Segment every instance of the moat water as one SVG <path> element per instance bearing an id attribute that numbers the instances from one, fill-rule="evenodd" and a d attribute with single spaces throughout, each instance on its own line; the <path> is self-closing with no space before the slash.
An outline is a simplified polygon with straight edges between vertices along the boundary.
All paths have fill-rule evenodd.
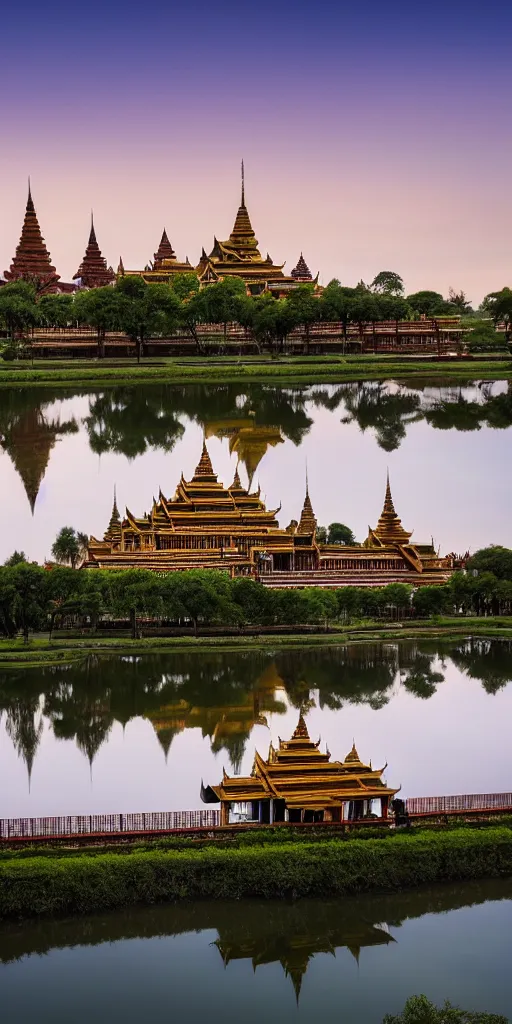
<path id="1" fill-rule="evenodd" d="M 0 986 L 3 1023 L 8 1024 L 36 1019 L 43 1024 L 109 1024 L 113 1021 L 136 1024 L 143 1020 L 257 1024 L 266 1019 L 280 1022 L 380 1024 L 386 1013 L 400 1013 L 409 995 L 423 993 L 440 1006 L 447 999 L 468 1009 L 499 1013 L 512 1020 L 512 982 L 510 976 L 510 936 L 512 932 L 512 880 L 432 887 L 408 893 L 337 900 L 285 902 L 198 903 L 140 908 L 73 920 L 30 922 L 0 926 Z"/>
<path id="2" fill-rule="evenodd" d="M 295 389 L 253 384 L 178 386 L 156 385 L 69 392 L 46 389 L 2 390 L 0 405 L 0 563 L 16 549 L 41 562 L 49 554 L 59 528 L 68 524 L 87 534 L 102 536 L 110 517 L 114 485 L 120 506 L 140 516 L 151 507 L 153 494 L 172 495 L 181 474 L 190 479 L 198 460 L 204 431 L 218 478 L 230 484 L 238 459 L 243 484 L 259 485 L 269 508 L 278 509 L 282 527 L 301 514 L 307 464 L 311 497 L 319 524 L 344 521 L 361 540 L 380 515 L 388 467 L 397 511 L 417 542 L 434 540 L 443 552 L 461 552 L 494 542 L 512 546 L 512 476 L 508 471 L 512 437 L 512 388 L 505 382 L 433 385 L 427 381 L 408 384 L 398 382 L 321 385 Z"/>
<path id="3" fill-rule="evenodd" d="M 390 786 L 402 786 L 402 796 L 505 792 L 512 790 L 512 750 L 509 739 L 512 716 L 512 641 L 468 640 L 361 644 L 290 649 L 278 647 L 220 652 L 214 650 L 124 657 L 92 655 L 73 665 L 0 671 L 0 779 L 0 817 L 200 809 L 200 782 L 217 784 L 225 767 L 228 774 L 251 772 L 255 748 L 266 757 L 270 741 L 289 738 L 297 722 L 299 707 L 305 708 L 311 737 L 330 749 L 333 758 L 344 758 L 354 739 L 362 759 L 378 767 L 388 764 L 385 775 Z"/>

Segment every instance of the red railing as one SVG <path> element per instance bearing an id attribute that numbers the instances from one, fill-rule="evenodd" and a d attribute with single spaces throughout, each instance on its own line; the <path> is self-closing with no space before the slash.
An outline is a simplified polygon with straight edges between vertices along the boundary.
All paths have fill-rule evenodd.
<path id="1" fill-rule="evenodd" d="M 501 794 L 469 794 L 435 797 L 422 797 L 410 798 L 406 800 L 406 807 L 408 815 L 421 815 L 463 812 L 487 811 L 512 809 L 512 793 L 503 793 Z"/>
<path id="2" fill-rule="evenodd" d="M 33 838 L 55 836 L 76 836 L 96 834 L 112 834 L 140 832 L 158 832 L 194 828 L 216 828 L 220 822 L 220 810 L 210 810 L 88 815 L 0 819 L 0 839 Z"/>

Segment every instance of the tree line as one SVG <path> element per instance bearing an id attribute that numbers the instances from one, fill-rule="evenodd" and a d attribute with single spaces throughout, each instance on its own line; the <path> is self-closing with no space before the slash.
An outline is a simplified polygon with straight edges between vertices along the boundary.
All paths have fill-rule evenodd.
<path id="1" fill-rule="evenodd" d="M 11 639 L 20 631 L 27 640 L 31 630 L 48 631 L 71 620 L 94 631 L 100 621 L 130 620 L 132 637 L 138 636 L 140 620 L 193 627 L 195 633 L 201 626 L 295 626 L 320 624 L 326 627 L 361 620 L 425 618 L 446 614 L 507 615 L 512 613 L 512 550 L 494 546 L 477 552 L 469 562 L 469 571 L 455 573 L 446 585 L 414 587 L 395 582 L 381 588 L 348 586 L 327 590 L 316 587 L 289 590 L 271 589 L 247 577 L 231 579 L 225 572 L 214 570 L 195 570 L 158 574 L 144 569 L 82 571 L 61 565 L 46 567 L 27 562 L 23 553 L 15 553 L 0 569 L 0 634 Z"/>
<path id="2" fill-rule="evenodd" d="M 138 360 L 145 353 L 148 341 L 154 337 L 167 337 L 181 329 L 193 339 L 199 354 L 204 354 L 205 341 L 199 330 L 202 325 L 223 325 L 226 338 L 228 325 L 235 323 L 247 330 L 260 350 L 283 350 L 288 334 L 297 327 L 303 329 L 308 352 L 311 325 L 322 322 L 339 322 L 345 343 L 351 325 L 362 331 L 366 325 L 383 321 L 400 321 L 425 317 L 460 316 L 464 318 L 469 347 L 486 349 L 508 344 L 512 324 L 512 290 L 507 288 L 487 295 L 476 315 L 464 293 L 451 290 L 447 299 L 436 291 L 422 290 L 406 296 L 402 279 L 394 272 L 382 271 L 369 286 L 362 281 L 355 287 L 345 287 L 335 278 L 317 295 L 313 284 L 301 284 L 284 298 L 275 298 L 268 292 L 258 295 L 247 295 L 245 285 L 240 279 L 230 277 L 202 288 L 196 274 L 175 274 L 169 283 L 147 284 L 142 277 L 130 275 L 118 279 L 115 285 L 68 294 L 37 295 L 33 284 L 25 280 L 5 285 L 0 290 L 0 321 L 11 343 L 4 349 L 4 358 L 15 358 L 20 339 L 26 338 L 34 327 L 63 328 L 81 325 L 92 328 L 98 335 L 98 357 L 104 356 L 106 332 L 123 332 L 134 342 Z M 506 332 L 496 333 L 497 325 L 504 326 Z"/>

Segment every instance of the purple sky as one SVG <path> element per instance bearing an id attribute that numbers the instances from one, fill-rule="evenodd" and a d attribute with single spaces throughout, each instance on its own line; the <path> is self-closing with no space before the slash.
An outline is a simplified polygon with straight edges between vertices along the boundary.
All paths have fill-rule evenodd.
<path id="1" fill-rule="evenodd" d="M 335 275 L 347 284 L 371 280 L 381 268 L 400 271 L 408 290 L 463 288 L 473 302 L 509 282 L 512 211 L 510 180 L 512 145 L 507 41 L 512 12 L 496 0 L 484 5 L 434 2 L 421 9 L 399 1 L 390 8 L 371 1 L 363 7 L 325 2 L 264 9 L 232 3 L 155 6 L 146 10 L 93 1 L 83 9 L 55 2 L 49 10 L 31 0 L 21 8 L 9 7 L 2 17 L 1 106 L 0 273 L 10 262 L 20 233 L 29 172 L 43 232 L 60 275 L 69 280 L 81 261 L 93 206 L 99 242 L 108 261 L 115 267 L 121 254 L 127 268 L 140 268 L 153 256 L 164 224 L 179 257 L 197 261 L 202 247 L 229 235 L 238 202 L 240 158 L 245 157 L 248 207 L 263 250 L 290 270 L 302 249 L 311 268 L 325 284 Z"/>

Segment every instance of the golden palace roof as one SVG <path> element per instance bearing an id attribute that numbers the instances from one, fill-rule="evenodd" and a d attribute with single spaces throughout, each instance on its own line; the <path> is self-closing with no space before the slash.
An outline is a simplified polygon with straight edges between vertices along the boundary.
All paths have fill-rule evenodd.
<path id="1" fill-rule="evenodd" d="M 287 808 L 306 808 L 312 810 L 321 810 L 354 800 L 370 801 L 377 798 L 393 796 L 399 790 L 388 787 L 382 778 L 386 765 L 380 769 L 373 769 L 371 764 L 363 764 L 354 745 L 343 761 L 331 761 L 331 753 L 320 751 L 320 740 L 312 742 L 302 712 L 295 730 L 290 740 L 284 741 L 279 738 L 279 745 L 276 749 L 271 742 L 266 760 L 256 751 L 252 773 L 249 777 L 223 775 L 222 782 L 218 785 L 202 786 L 201 796 L 205 803 L 221 802 L 238 803 L 270 799 L 284 800 Z"/>

